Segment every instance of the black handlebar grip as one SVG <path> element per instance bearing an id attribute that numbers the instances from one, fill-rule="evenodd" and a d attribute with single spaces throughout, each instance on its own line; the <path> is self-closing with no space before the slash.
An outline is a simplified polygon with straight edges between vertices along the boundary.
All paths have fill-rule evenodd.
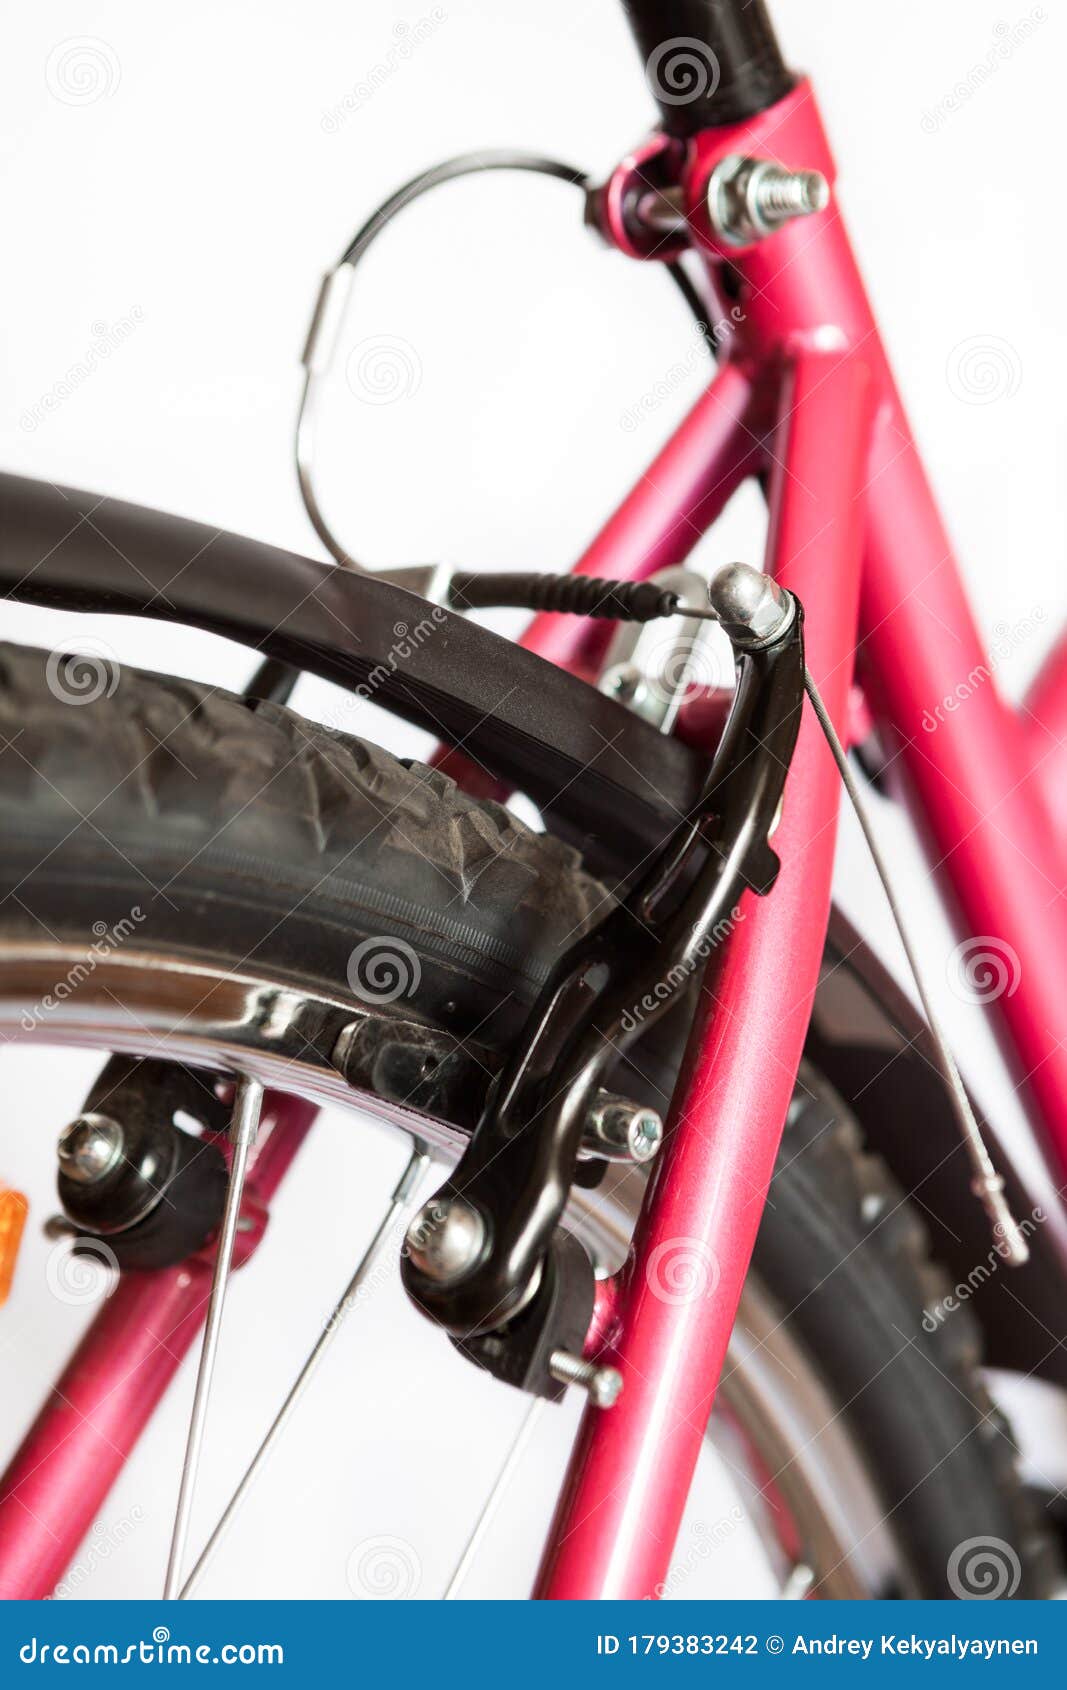
<path id="1" fill-rule="evenodd" d="M 763 0 L 622 0 L 644 64 L 646 81 L 659 109 L 663 127 L 671 135 L 685 137 L 705 128 L 740 122 L 773 105 L 787 94 L 795 81 L 782 56 Z"/>

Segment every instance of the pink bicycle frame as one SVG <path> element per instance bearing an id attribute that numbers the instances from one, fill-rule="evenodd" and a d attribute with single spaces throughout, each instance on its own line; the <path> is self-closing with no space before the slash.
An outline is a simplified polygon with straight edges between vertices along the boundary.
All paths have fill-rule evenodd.
<path id="1" fill-rule="evenodd" d="M 635 580 L 683 559 L 746 474 L 766 477 L 771 511 L 767 565 L 805 604 L 808 664 L 843 735 L 854 671 L 899 755 L 917 815 L 964 931 L 998 936 L 1017 953 L 1017 988 L 998 1002 L 1003 1036 L 1058 1179 L 1067 1180 L 1067 1040 L 1059 1035 L 1067 932 L 1062 859 L 1036 766 L 1047 753 L 987 683 L 930 735 L 923 717 L 986 661 L 940 519 L 913 443 L 836 204 L 747 246 L 722 248 L 706 218 L 706 181 L 718 160 L 737 153 L 835 175 L 811 88 L 802 81 L 782 100 L 746 123 L 705 131 L 686 144 L 681 180 L 693 241 L 717 290 L 726 259 L 734 282 L 721 312 L 733 331 L 714 381 L 576 566 L 585 573 Z M 807 1031 L 828 922 L 840 780 L 811 715 L 803 723 L 775 844 L 783 866 L 772 896 L 751 898 L 704 990 L 666 1138 L 625 1272 L 602 1300 L 594 1339 L 598 1356 L 622 1370 L 625 1390 L 611 1411 L 587 1410 L 536 1585 L 541 1598 L 638 1597 L 659 1594 L 668 1566 L 733 1325 Z M 102 1313 L 9 1471 L 0 1502 L 0 1592 L 44 1596 L 66 1563 L 195 1332 L 203 1288 L 182 1270 L 135 1278 Z M 525 638 L 530 648 L 583 674 L 590 670 L 590 633 L 578 618 L 538 617 Z M 1055 750 L 1067 715 L 1062 663 L 1042 685 Z M 672 1296 L 677 1277 L 700 1278 L 704 1295 Z M 112 1454 L 101 1464 L 98 1418 L 102 1406 Z M 619 246 L 633 252 L 621 225 L 608 226 Z"/>
<path id="2" fill-rule="evenodd" d="M 719 245 L 705 209 L 707 181 L 717 161 L 735 153 L 835 176 L 810 84 L 802 81 L 779 103 L 745 124 L 704 132 L 691 143 L 683 179 L 686 210 L 715 288 L 725 258 L 740 281 L 738 311 L 723 297 L 723 319 L 736 325 L 728 357 L 703 398 L 577 567 L 628 579 L 682 559 L 733 487 L 771 389 L 776 421 L 758 440 L 772 503 L 767 566 L 805 605 L 808 664 L 842 735 L 857 651 L 864 687 L 898 751 L 938 869 L 968 931 L 1004 939 L 1018 956 L 1016 991 L 998 1000 L 1005 1040 L 1062 1184 L 1067 1171 L 1067 1050 L 1060 1035 L 1067 915 L 1061 896 L 1064 869 L 1021 724 L 989 684 L 969 699 L 966 721 L 949 713 L 935 735 L 923 733 L 924 715 L 987 664 L 947 539 L 903 412 L 837 206 L 739 250 Z M 536 1593 L 544 1598 L 638 1597 L 656 1594 L 665 1579 L 752 1251 L 812 1006 L 828 916 L 840 782 L 811 715 L 802 728 L 775 843 L 784 867 L 770 899 L 750 899 L 719 970 L 707 983 L 666 1139 L 600 1356 L 620 1369 L 626 1385 L 612 1412 L 587 1411 L 543 1561 Z M 527 636 L 533 649 L 579 664 L 581 642 L 556 619 L 541 618 Z M 707 1294 L 684 1299 L 669 1295 L 671 1262 L 685 1275 L 703 1275 Z"/>

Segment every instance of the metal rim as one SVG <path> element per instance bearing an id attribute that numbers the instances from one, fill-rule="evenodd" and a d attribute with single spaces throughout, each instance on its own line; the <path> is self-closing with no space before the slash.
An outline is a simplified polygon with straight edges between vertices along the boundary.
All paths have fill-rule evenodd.
<path id="1" fill-rule="evenodd" d="M 296 1094 L 321 1105 L 359 1109 L 425 1141 L 445 1163 L 458 1157 L 465 1138 L 457 1129 L 350 1088 L 328 1059 L 341 1028 L 370 1009 L 327 994 L 177 956 L 130 950 L 100 958 L 67 994 L 56 987 L 86 963 L 84 947 L 6 940 L 0 943 L 0 1037 L 22 1043 L 36 1037 L 51 1043 L 137 1055 L 167 1053 L 191 1065 L 232 1068 L 267 1086 Z M 707 1435 L 736 1474 L 738 1438 L 754 1452 L 764 1481 L 752 1485 L 746 1503 L 772 1563 L 787 1583 L 797 1555 L 783 1556 L 780 1512 L 783 1504 L 813 1575 L 805 1586 L 829 1598 L 881 1596 L 905 1583 L 891 1534 L 883 1523 L 873 1486 L 831 1398 L 762 1287 L 749 1275 L 719 1397 L 727 1412 L 716 1415 Z M 633 1169 L 604 1193 L 576 1192 L 567 1219 L 607 1272 L 623 1261 L 642 1195 L 646 1170 Z"/>

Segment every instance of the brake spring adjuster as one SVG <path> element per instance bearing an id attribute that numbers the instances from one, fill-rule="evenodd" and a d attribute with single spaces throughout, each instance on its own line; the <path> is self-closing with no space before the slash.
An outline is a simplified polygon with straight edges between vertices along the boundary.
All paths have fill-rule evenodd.
<path id="1" fill-rule="evenodd" d="M 558 1400 L 569 1382 L 582 1384 L 602 1407 L 614 1401 L 623 1382 L 615 1372 L 581 1360 L 593 1310 L 594 1268 L 581 1243 L 559 1225 L 575 1176 L 587 1121 L 609 1064 L 674 1002 L 730 930 L 729 915 L 746 888 L 761 895 L 772 888 L 780 864 L 769 843 L 799 727 L 804 676 L 801 606 L 768 577 L 744 564 L 731 564 L 714 576 L 702 615 L 718 621 L 733 645 L 738 675 L 734 700 L 700 800 L 610 914 L 561 957 L 530 1013 L 522 1034 L 492 1086 L 464 1154 L 449 1180 L 419 1212 L 408 1231 L 401 1276 L 410 1297 L 469 1358 L 498 1377 L 537 1395 Z"/>

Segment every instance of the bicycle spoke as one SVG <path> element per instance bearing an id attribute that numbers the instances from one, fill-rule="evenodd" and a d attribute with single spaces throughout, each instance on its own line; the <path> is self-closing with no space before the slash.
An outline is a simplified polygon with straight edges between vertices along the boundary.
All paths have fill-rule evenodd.
<path id="1" fill-rule="evenodd" d="M 793 1566 L 784 1581 L 780 1594 L 782 1600 L 806 1600 L 815 1584 L 815 1574 L 812 1568 L 801 1561 Z"/>
<path id="2" fill-rule="evenodd" d="M 193 1499 L 202 1450 L 213 1375 L 221 1331 L 225 1299 L 250 1151 L 258 1132 L 264 1089 L 258 1082 L 247 1078 L 239 1080 L 235 1092 L 230 1138 L 233 1152 L 222 1226 L 219 1239 L 194 1395 L 163 1597 L 172 1598 L 178 1593 Z"/>
<path id="3" fill-rule="evenodd" d="M 444 1594 L 446 1600 L 456 1598 L 501 1502 L 538 1420 L 546 1399 L 536 1396 L 532 1401 L 478 1518 Z"/>
<path id="4" fill-rule="evenodd" d="M 416 1139 L 407 1164 L 391 1197 L 386 1211 L 301 1370 L 180 1591 L 181 1599 L 192 1595 L 248 1495 L 337 1332 L 353 1306 L 360 1286 L 373 1264 L 390 1229 L 409 1203 L 430 1160 L 427 1149 Z"/>

